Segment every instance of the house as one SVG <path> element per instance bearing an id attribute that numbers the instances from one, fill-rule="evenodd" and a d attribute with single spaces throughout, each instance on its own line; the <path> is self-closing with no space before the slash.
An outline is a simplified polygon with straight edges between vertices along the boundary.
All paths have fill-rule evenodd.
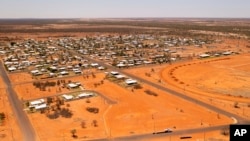
<path id="1" fill-rule="evenodd" d="M 77 87 L 81 86 L 74 83 L 69 83 L 67 86 L 67 88 L 71 88 L 69 89 L 75 88 L 79 88 Z"/>
<path id="2" fill-rule="evenodd" d="M 94 94 L 90 93 L 82 93 L 78 95 L 78 98 L 81 98 L 94 96 Z"/>
<path id="3" fill-rule="evenodd" d="M 63 71 L 59 73 L 62 75 L 68 75 L 70 73 L 66 71 Z"/>
<path id="4" fill-rule="evenodd" d="M 49 69 L 53 72 L 57 71 L 57 67 L 53 66 L 49 67 Z"/>
<path id="5" fill-rule="evenodd" d="M 119 79 L 123 79 L 127 77 L 126 76 L 119 74 L 120 75 L 115 75 L 115 78 Z"/>
<path id="6" fill-rule="evenodd" d="M 47 105 L 48 104 L 44 103 L 43 104 L 35 106 L 34 108 L 37 110 L 43 109 L 47 108 Z"/>
<path id="7" fill-rule="evenodd" d="M 30 103 L 30 107 L 35 107 L 45 103 L 45 100 L 43 99 L 37 99 L 39 100 L 31 101 Z"/>
<path id="8" fill-rule="evenodd" d="M 103 70 L 106 69 L 102 66 L 98 67 L 99 70 Z"/>
<path id="9" fill-rule="evenodd" d="M 67 95 L 65 94 L 61 96 L 67 101 L 72 100 L 74 97 L 71 95 Z"/>
<path id="10" fill-rule="evenodd" d="M 221 54 L 226 55 L 231 55 L 233 53 L 229 51 L 225 51 L 227 52 L 224 52 Z"/>
<path id="11" fill-rule="evenodd" d="M 91 63 L 91 65 L 90 63 L 91 67 L 98 67 L 100 65 L 97 63 Z"/>
<path id="12" fill-rule="evenodd" d="M 208 54 L 202 54 L 198 56 L 201 58 L 206 58 L 211 56 Z"/>
<path id="13" fill-rule="evenodd" d="M 12 66 L 7 69 L 11 72 L 12 71 L 18 70 L 16 68 L 16 67 Z"/>
<path id="14" fill-rule="evenodd" d="M 73 70 L 75 74 L 81 74 L 83 72 L 79 69 L 75 68 Z"/>
<path id="15" fill-rule="evenodd" d="M 121 68 L 122 67 L 126 67 L 126 65 L 121 63 L 120 63 L 116 65 L 117 67 Z"/>
<path id="16" fill-rule="evenodd" d="M 112 75 L 118 75 L 119 73 L 120 72 L 112 71 L 109 73 Z"/>
<path id="17" fill-rule="evenodd" d="M 128 86 L 129 85 L 137 84 L 137 81 L 133 79 L 126 79 L 125 82 Z"/>
<path id="18" fill-rule="evenodd" d="M 41 74 L 43 73 L 38 70 L 33 70 L 32 69 L 31 74 L 35 76 L 39 75 L 43 75 Z"/>

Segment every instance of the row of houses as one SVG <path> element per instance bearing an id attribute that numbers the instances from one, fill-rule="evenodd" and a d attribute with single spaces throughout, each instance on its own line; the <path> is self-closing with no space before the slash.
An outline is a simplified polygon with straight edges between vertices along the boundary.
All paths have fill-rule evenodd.
<path id="1" fill-rule="evenodd" d="M 138 84 L 138 81 L 134 79 L 128 78 L 126 78 L 128 77 L 124 75 L 119 73 L 120 72 L 114 71 L 110 71 L 112 72 L 107 73 L 107 75 L 110 75 L 115 78 L 119 80 L 124 80 L 124 83 L 127 85 L 133 85 Z"/>
<path id="2" fill-rule="evenodd" d="M 64 94 L 60 96 L 66 101 L 69 101 L 78 99 L 85 98 L 93 97 L 95 94 L 91 92 L 83 92 L 81 93 L 76 96 L 68 94 Z M 41 99 L 34 100 L 29 102 L 29 108 L 34 108 L 35 110 L 39 110 L 48 108 L 48 104 L 46 103 L 45 99 L 41 98 Z"/>
<path id="3" fill-rule="evenodd" d="M 225 56 L 233 54 L 237 54 L 237 52 L 227 51 L 222 52 L 224 51 L 216 51 L 214 52 L 207 52 L 199 55 L 199 58 L 203 58 L 214 57 L 223 56 L 221 55 Z"/>

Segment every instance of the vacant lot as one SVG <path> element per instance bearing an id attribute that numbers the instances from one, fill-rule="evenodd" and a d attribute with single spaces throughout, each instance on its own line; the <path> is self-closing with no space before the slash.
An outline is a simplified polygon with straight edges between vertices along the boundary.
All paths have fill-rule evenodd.
<path id="1" fill-rule="evenodd" d="M 0 91 L 0 113 L 4 113 L 5 117 L 4 120 L 0 120 L 0 140 L 6 141 L 13 140 L 17 140 L 21 138 L 22 137 L 21 132 L 18 125 L 17 124 L 16 119 L 13 113 L 7 98 L 6 89 L 1 88 Z"/>

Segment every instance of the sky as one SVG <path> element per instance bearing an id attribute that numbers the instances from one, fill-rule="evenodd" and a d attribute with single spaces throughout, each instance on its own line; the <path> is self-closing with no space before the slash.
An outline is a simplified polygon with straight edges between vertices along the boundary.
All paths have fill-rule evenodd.
<path id="1" fill-rule="evenodd" d="M 189 18 L 187 17 L 196 18 L 250 18 L 250 0 L 0 0 L 0 18 L 123 18 L 156 17 L 174 17 Z"/>

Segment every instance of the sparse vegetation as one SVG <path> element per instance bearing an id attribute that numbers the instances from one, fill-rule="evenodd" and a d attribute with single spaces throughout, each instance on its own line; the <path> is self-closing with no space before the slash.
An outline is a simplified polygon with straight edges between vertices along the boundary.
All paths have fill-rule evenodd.
<path id="1" fill-rule="evenodd" d="M 230 128 L 225 128 L 221 130 L 221 134 L 225 136 L 229 136 L 229 132 L 230 134 L 229 129 Z"/>
<path id="2" fill-rule="evenodd" d="M 4 121 L 6 117 L 4 113 L 2 111 L 0 114 L 0 122 L 3 122 Z"/>
<path id="3" fill-rule="evenodd" d="M 87 107 L 86 109 L 87 111 L 95 114 L 99 113 L 99 108 L 93 107 Z"/>
<path id="4" fill-rule="evenodd" d="M 73 138 L 77 138 L 76 132 L 77 133 L 76 129 L 73 129 L 69 132 L 71 132 Z"/>
<path id="5" fill-rule="evenodd" d="M 235 102 L 234 104 L 234 108 L 240 108 L 238 102 Z"/>
<path id="6" fill-rule="evenodd" d="M 149 95 L 156 96 L 158 96 L 158 94 L 150 90 L 145 90 L 144 92 Z"/>
<path id="7" fill-rule="evenodd" d="M 81 122 L 81 127 L 84 128 L 86 128 L 86 122 L 84 121 Z"/>
<path id="8" fill-rule="evenodd" d="M 97 120 L 94 120 L 93 119 L 92 124 L 94 127 L 98 127 Z"/>

